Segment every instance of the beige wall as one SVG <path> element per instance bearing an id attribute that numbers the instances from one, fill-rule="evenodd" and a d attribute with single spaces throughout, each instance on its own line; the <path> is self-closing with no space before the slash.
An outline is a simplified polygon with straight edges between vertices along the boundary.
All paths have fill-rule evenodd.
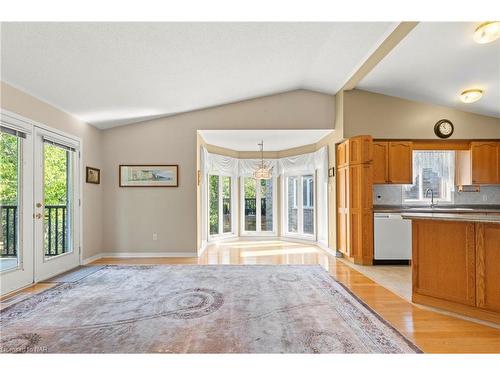
<path id="1" fill-rule="evenodd" d="M 377 138 L 435 139 L 437 139 L 433 131 L 434 124 L 439 120 L 445 118 L 451 120 L 455 126 L 455 130 L 451 139 L 493 139 L 500 138 L 500 119 L 461 111 L 452 108 L 417 102 L 369 92 L 360 90 L 344 91 L 343 106 L 343 120 L 344 134 L 346 138 L 357 135 L 369 134 Z"/>
<path id="2" fill-rule="evenodd" d="M 88 166 L 102 168 L 101 141 L 101 132 L 97 129 L 56 108 L 1 81 L 0 107 L 35 121 L 81 138 L 83 142 L 82 156 L 83 160 L 83 167 Z M 97 254 L 101 251 L 102 237 L 102 187 L 108 177 L 104 171 L 101 177 L 102 185 L 88 184 L 84 183 L 82 195 L 83 205 L 83 247 L 82 251 L 84 259 Z"/>
<path id="3" fill-rule="evenodd" d="M 334 96 L 302 90 L 290 92 L 187 113 L 111 129 L 103 132 L 104 167 L 107 177 L 104 187 L 103 207 L 104 211 L 104 225 L 103 252 L 157 252 L 194 253 L 197 249 L 197 226 L 199 191 L 197 195 L 197 174 L 200 140 L 196 130 L 226 129 L 332 129 L 334 122 Z M 180 172 L 180 188 L 118 188 L 118 165 L 127 163 L 166 163 L 179 164 Z M 152 232 L 158 233 L 157 241 L 152 240 Z"/>

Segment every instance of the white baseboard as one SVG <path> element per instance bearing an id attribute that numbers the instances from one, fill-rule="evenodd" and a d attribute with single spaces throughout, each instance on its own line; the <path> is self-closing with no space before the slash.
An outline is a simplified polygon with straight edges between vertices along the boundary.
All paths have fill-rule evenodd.
<path id="1" fill-rule="evenodd" d="M 103 252 L 82 260 L 82 265 L 86 265 L 95 261 L 102 258 L 174 258 L 196 257 L 199 255 L 194 252 Z"/>
<path id="2" fill-rule="evenodd" d="M 337 256 L 336 254 L 336 250 L 334 250 L 330 248 L 323 243 L 322 242 L 318 242 L 316 245 L 331 255 L 335 257 Z"/>
<path id="3" fill-rule="evenodd" d="M 100 253 L 93 256 L 86 258 L 82 260 L 82 265 L 86 265 L 95 261 L 102 258 L 102 254 Z"/>
<path id="4" fill-rule="evenodd" d="M 181 257 L 179 258 L 188 257 L 196 257 L 199 255 L 195 252 L 104 252 L 100 254 L 102 258 L 152 258 L 158 257 L 159 258 L 164 258 Z"/>

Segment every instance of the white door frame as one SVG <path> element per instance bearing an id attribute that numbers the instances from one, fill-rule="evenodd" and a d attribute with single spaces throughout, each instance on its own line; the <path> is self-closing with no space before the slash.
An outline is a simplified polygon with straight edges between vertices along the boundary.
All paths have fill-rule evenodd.
<path id="1" fill-rule="evenodd" d="M 245 230 L 245 203 L 244 180 L 246 178 L 254 178 L 251 176 L 242 176 L 240 179 L 240 230 L 241 236 L 271 237 L 276 237 L 278 232 L 277 227 L 277 180 L 276 176 L 272 176 L 272 193 L 273 215 L 273 231 L 261 231 L 261 207 L 260 203 L 261 201 L 259 184 L 260 180 L 256 180 L 256 231 L 249 231 Z"/>
<path id="2" fill-rule="evenodd" d="M 0 294 L 5 294 L 33 283 L 66 271 L 66 269 L 54 270 L 53 274 L 47 273 L 46 276 L 35 277 L 35 246 L 34 239 L 35 235 L 34 224 L 35 205 L 34 200 L 34 167 L 35 130 L 49 132 L 52 136 L 64 140 L 69 140 L 78 146 L 75 169 L 75 191 L 78 190 L 78 195 L 75 199 L 75 231 L 79 235 L 74 240 L 74 247 L 77 254 L 77 265 L 82 264 L 83 232 L 83 201 L 82 197 L 83 185 L 82 173 L 83 169 L 81 150 L 83 150 L 83 141 L 79 137 L 53 128 L 10 111 L 0 108 L 0 115 L 2 120 L 7 126 L 15 128 L 26 133 L 29 141 L 29 147 L 26 151 L 27 155 L 23 162 L 23 209 L 22 238 L 22 260 L 17 269 L 0 274 L 1 282 Z M 22 271 L 26 271 L 23 277 L 20 276 Z M 28 141 L 24 143 L 28 146 Z"/>

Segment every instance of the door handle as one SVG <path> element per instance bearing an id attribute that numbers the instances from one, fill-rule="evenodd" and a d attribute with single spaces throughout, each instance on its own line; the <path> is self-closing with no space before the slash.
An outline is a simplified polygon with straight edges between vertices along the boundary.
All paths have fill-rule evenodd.
<path id="1" fill-rule="evenodd" d="M 42 206 L 42 204 L 40 203 L 36 203 L 36 207 L 39 208 L 43 207 Z"/>
<path id="2" fill-rule="evenodd" d="M 41 219 L 42 218 L 42 214 L 41 213 L 37 213 L 35 216 L 36 219 Z"/>

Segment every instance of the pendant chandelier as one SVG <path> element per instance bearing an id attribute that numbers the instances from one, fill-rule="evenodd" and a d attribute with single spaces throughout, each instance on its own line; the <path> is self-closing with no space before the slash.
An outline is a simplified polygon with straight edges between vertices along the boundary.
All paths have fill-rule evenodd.
<path id="1" fill-rule="evenodd" d="M 254 175 L 255 179 L 262 180 L 267 180 L 272 178 L 272 169 L 268 167 L 264 164 L 263 151 L 263 140 L 258 144 L 260 148 L 261 156 L 261 161 L 260 165 L 254 173 Z"/>

